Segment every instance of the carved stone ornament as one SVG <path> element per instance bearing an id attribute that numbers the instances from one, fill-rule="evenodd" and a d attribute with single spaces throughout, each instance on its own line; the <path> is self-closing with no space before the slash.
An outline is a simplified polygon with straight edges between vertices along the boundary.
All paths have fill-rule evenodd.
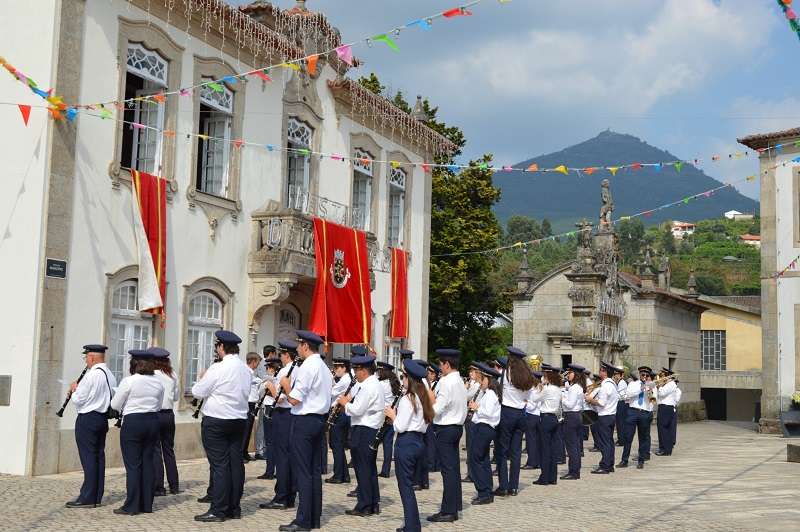
<path id="1" fill-rule="evenodd" d="M 121 167 L 118 161 L 113 161 L 109 163 L 108 171 L 111 182 L 112 189 L 118 190 L 121 183 L 131 184 L 131 178 L 130 171 Z M 166 179 L 167 202 L 172 204 L 173 196 L 178 190 L 177 181 L 173 179 Z"/>
<path id="2" fill-rule="evenodd" d="M 573 303 L 573 306 L 593 306 L 595 302 L 594 291 L 593 289 L 585 287 L 577 287 L 573 285 L 568 292 L 568 296 Z"/>

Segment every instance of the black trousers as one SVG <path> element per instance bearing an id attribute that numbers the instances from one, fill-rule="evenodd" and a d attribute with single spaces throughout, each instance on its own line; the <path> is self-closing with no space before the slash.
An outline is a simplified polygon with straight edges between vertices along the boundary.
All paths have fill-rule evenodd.
<path id="1" fill-rule="evenodd" d="M 357 425 L 352 427 L 352 445 L 351 452 L 354 469 L 358 485 L 356 510 L 363 512 L 374 512 L 379 508 L 380 497 L 377 468 L 376 464 L 377 452 L 369 448 L 374 439 L 378 430 L 363 426 Z"/>
<path id="2" fill-rule="evenodd" d="M 174 448 L 175 426 L 174 410 L 169 409 L 167 410 L 162 410 L 158 413 L 159 423 L 159 437 L 155 447 L 154 460 L 154 465 L 155 473 L 154 484 L 156 490 L 164 490 L 164 473 L 166 468 L 166 474 L 167 482 L 171 491 L 177 491 L 179 487 L 179 479 Z"/>
<path id="3" fill-rule="evenodd" d="M 675 406 L 667 405 L 658 405 L 657 431 L 659 442 L 659 449 L 664 453 L 671 454 L 674 446 L 673 433 L 673 422 L 675 415 Z"/>
<path id="4" fill-rule="evenodd" d="M 308 528 L 320 528 L 322 504 L 321 440 L 323 436 L 326 416 L 313 414 L 307 415 L 291 415 L 290 439 L 293 449 L 291 456 L 292 473 L 295 475 L 299 500 L 294 523 L 301 527 Z"/>
<path id="5" fill-rule="evenodd" d="M 555 451 L 556 463 L 564 462 L 566 459 L 566 450 L 564 436 L 564 425 L 563 421 L 558 423 L 556 434 L 557 442 Z"/>
<path id="6" fill-rule="evenodd" d="M 243 491 L 245 471 L 242 454 L 242 449 L 247 423 L 247 419 L 221 419 L 208 416 L 204 416 L 201 425 L 202 440 L 210 466 L 212 478 L 212 501 L 210 511 L 214 514 L 220 516 L 230 515 L 241 510 L 240 503 Z"/>
<path id="7" fill-rule="evenodd" d="M 262 420 L 262 426 L 264 442 L 264 457 L 266 464 L 265 474 L 272 476 L 275 475 L 275 468 L 274 431 L 272 427 L 272 420 L 265 417 Z"/>
<path id="8" fill-rule="evenodd" d="M 497 452 L 498 488 L 502 490 L 517 490 L 519 486 L 519 481 L 521 462 L 521 453 L 522 439 L 525 428 L 525 410 L 502 406 L 501 411 L 501 417 L 498 427 L 499 436 L 497 440 L 498 444 Z"/>
<path id="9" fill-rule="evenodd" d="M 580 412 L 564 412 L 564 436 L 567 454 L 569 459 L 568 464 L 568 473 L 573 476 L 580 478 L 581 462 L 582 440 L 583 423 Z"/>
<path id="10" fill-rule="evenodd" d="M 406 432 L 397 435 L 394 452 L 395 468 L 398 489 L 403 508 L 404 521 L 403 528 L 404 532 L 421 532 L 421 525 L 418 505 L 413 487 L 417 462 L 425 460 L 424 434 L 419 432 Z"/>
<path id="11" fill-rule="evenodd" d="M 652 413 L 638 408 L 629 407 L 626 418 L 626 423 L 624 431 L 623 450 L 621 461 L 626 463 L 629 459 L 634 435 L 638 430 L 638 461 L 643 462 L 650 457 L 651 438 L 650 433 L 650 427 L 653 417 Z"/>
<path id="12" fill-rule="evenodd" d="M 465 446 L 467 454 L 467 477 L 472 480 L 472 464 L 469 459 L 472 442 L 472 431 L 474 427 L 474 423 L 468 418 L 464 424 L 464 431 L 466 442 Z"/>
<path id="13" fill-rule="evenodd" d="M 526 413 L 526 428 L 525 435 L 526 443 L 527 461 L 526 465 L 533 467 L 540 467 L 541 459 L 540 424 L 540 416 L 528 413 Z"/>
<path id="14" fill-rule="evenodd" d="M 538 481 L 550 484 L 556 484 L 557 480 L 557 461 L 555 448 L 558 443 L 557 434 L 559 423 L 555 414 L 547 413 L 540 414 L 541 467 L 540 474 Z"/>
<path id="15" fill-rule="evenodd" d="M 390 425 L 383 438 L 381 444 L 383 448 L 383 461 L 381 470 L 381 474 L 385 476 L 390 474 L 391 470 L 391 466 L 393 459 L 393 451 L 394 429 L 392 425 Z"/>
<path id="16" fill-rule="evenodd" d="M 615 447 L 613 437 L 613 432 L 616 419 L 615 413 L 610 415 L 603 415 L 598 417 L 598 421 L 591 426 L 595 428 L 597 441 L 597 445 L 600 450 L 601 458 L 599 465 L 600 468 L 609 471 L 614 471 Z"/>
<path id="17" fill-rule="evenodd" d="M 98 412 L 91 412 L 77 415 L 75 427 L 75 438 L 84 475 L 83 483 L 77 500 L 82 503 L 89 504 L 101 504 L 104 492 L 105 454 L 105 445 L 108 428 L 108 421 L 106 415 Z"/>
<path id="18" fill-rule="evenodd" d="M 460 441 L 463 431 L 463 425 L 432 425 L 435 439 L 436 451 L 443 482 L 443 491 L 440 514 L 456 515 L 462 508 L 462 498 L 459 449 Z"/>
<path id="19" fill-rule="evenodd" d="M 468 462 L 471 466 L 471 470 L 472 480 L 476 489 L 478 498 L 487 498 L 492 496 L 493 487 L 492 468 L 489 453 L 490 445 L 494 438 L 496 433 L 496 429 L 485 423 L 472 424 L 471 444 L 468 447 Z"/>
<path id="20" fill-rule="evenodd" d="M 159 436 L 159 416 L 157 412 L 124 415 L 120 436 L 121 451 L 126 472 L 126 499 L 121 509 L 133 513 L 152 513 L 154 494 L 154 468 L 153 468 L 155 449 Z"/>
<path id="21" fill-rule="evenodd" d="M 272 416 L 273 445 L 276 473 L 275 495 L 271 501 L 293 507 L 295 503 L 297 488 L 292 467 L 292 457 L 295 453 L 294 449 L 290 449 L 290 432 L 292 424 L 292 417 L 288 408 L 274 408 Z"/>
<path id="22" fill-rule="evenodd" d="M 243 447 L 242 451 L 243 457 L 250 454 L 248 451 L 249 447 L 250 439 L 251 439 L 256 417 L 256 402 L 248 402 L 248 413 L 246 430 L 245 435 L 243 442 Z"/>
<path id="23" fill-rule="evenodd" d="M 333 473 L 332 478 L 348 482 L 350 481 L 349 470 L 347 466 L 347 459 L 345 451 L 347 436 L 348 438 L 348 429 L 350 422 L 350 417 L 340 412 L 329 432 L 330 445 L 333 457 Z"/>
<path id="24" fill-rule="evenodd" d="M 627 417 L 629 408 L 628 403 L 620 400 L 618 403 L 616 417 L 616 423 L 615 423 L 617 435 L 616 439 L 617 443 L 624 444 L 624 436 L 626 432 Z"/>

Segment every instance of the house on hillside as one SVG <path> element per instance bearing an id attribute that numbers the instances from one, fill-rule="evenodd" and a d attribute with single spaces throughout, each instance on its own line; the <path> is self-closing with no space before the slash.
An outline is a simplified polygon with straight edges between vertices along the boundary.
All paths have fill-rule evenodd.
<path id="1" fill-rule="evenodd" d="M 693 235 L 696 228 L 696 224 L 688 222 L 674 221 L 673 220 L 671 228 L 673 237 L 677 239 L 681 239 L 687 236 Z"/>
<path id="2" fill-rule="evenodd" d="M 750 220 L 754 219 L 754 214 L 749 214 L 738 212 L 740 211 L 732 210 L 724 213 L 724 217 L 730 220 L 737 220 L 735 221 L 744 220 Z"/>
<path id="3" fill-rule="evenodd" d="M 760 249 L 761 245 L 761 239 L 760 235 L 742 234 L 744 235 L 740 235 L 739 240 L 740 243 L 754 247 Z"/>

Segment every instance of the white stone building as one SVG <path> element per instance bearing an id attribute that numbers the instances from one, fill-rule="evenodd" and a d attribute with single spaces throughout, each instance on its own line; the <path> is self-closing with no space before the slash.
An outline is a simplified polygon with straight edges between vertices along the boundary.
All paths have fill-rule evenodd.
<path id="1" fill-rule="evenodd" d="M 81 345 L 99 342 L 109 345 L 108 362 L 119 378 L 126 373 L 126 350 L 156 343 L 171 351 L 184 393 L 211 359 L 212 331 L 224 326 L 246 338 L 243 351 L 261 349 L 307 325 L 315 276 L 311 214 L 368 230 L 372 284 L 373 344 L 380 358 L 391 359 L 401 342 L 386 336 L 391 311 L 389 248 L 395 246 L 409 250 L 410 335 L 405 345 L 421 353 L 427 341 L 431 176 L 418 164 L 454 147 L 418 120 L 347 79 L 348 66 L 333 53 L 320 55 L 315 74 L 286 68 L 270 71 L 271 83 L 254 76 L 224 85 L 223 92 L 195 91 L 188 95 L 170 94 L 160 106 L 138 102 L 125 106 L 125 119 L 176 133 L 163 135 L 81 113 L 74 122 L 51 120 L 43 109 L 35 109 L 26 128 L 13 105 L 0 109 L 7 130 L 0 151 L 6 166 L 0 197 L 2 289 L 7 301 L 0 312 L 8 352 L 0 360 L 0 425 L 7 428 L 0 456 L 0 472 L 38 475 L 79 469 L 73 433 L 75 410 L 68 408 L 63 420 L 54 415 L 82 366 Z M 8 61 L 72 104 L 119 100 L 157 91 L 171 91 L 326 50 L 340 44 L 339 32 L 322 17 L 299 6 L 284 12 L 262 1 L 237 12 L 221 0 L 164 2 L 145 0 L 39 0 L 8 5 L 0 22 L 0 47 Z M 137 273 L 129 167 L 159 175 L 168 180 L 166 327 L 136 309 Z M 185 395 L 179 403 L 176 448 L 181 458 L 202 456 L 198 425 Z M 4 73 L 0 85 L 4 101 L 39 104 L 28 89 Z M 281 150 L 287 146 L 318 152 L 345 154 L 383 162 L 357 163 Z M 120 465 L 117 431 L 111 429 L 107 445 L 109 465 Z M 258 143 L 261 147 L 187 137 L 186 133 Z M 347 346 L 337 345 L 332 352 L 343 353 Z M 64 263 L 67 277 L 57 276 Z"/>

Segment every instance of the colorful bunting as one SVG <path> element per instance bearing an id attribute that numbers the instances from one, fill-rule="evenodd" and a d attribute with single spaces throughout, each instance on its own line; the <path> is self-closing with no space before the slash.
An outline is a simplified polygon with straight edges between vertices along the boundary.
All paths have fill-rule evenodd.
<path id="1" fill-rule="evenodd" d="M 471 16 L 472 12 L 463 7 L 457 7 L 459 8 L 454 8 L 446 11 L 442 13 L 442 16 L 446 18 L 452 18 L 462 16 Z"/>
<path id="2" fill-rule="evenodd" d="M 537 163 L 533 163 L 531 164 L 530 164 L 526 170 L 526 171 L 531 172 L 537 172 L 539 171 L 539 167 Z"/>
<path id="3" fill-rule="evenodd" d="M 316 75 L 317 66 L 319 55 L 313 55 L 308 57 L 306 61 L 308 73 L 313 76 Z"/>
<path id="4" fill-rule="evenodd" d="M 342 45 L 335 49 L 336 53 L 340 60 L 350 66 L 354 65 L 353 64 L 353 60 L 352 47 L 349 45 Z"/>
<path id="5" fill-rule="evenodd" d="M 674 162 L 674 166 L 677 171 L 677 172 L 681 172 L 682 168 L 684 163 L 681 161 L 679 161 L 675 163 Z"/>
<path id="6" fill-rule="evenodd" d="M 557 172 L 559 172 L 565 175 L 567 175 L 570 173 L 565 165 L 560 165 L 553 169 Z"/>
<path id="7" fill-rule="evenodd" d="M 260 78 L 264 81 L 266 82 L 270 82 L 272 81 L 270 77 L 263 71 L 265 70 L 257 70 L 252 72 L 252 74 Z"/>
<path id="8" fill-rule="evenodd" d="M 206 84 L 207 87 L 218 93 L 220 93 L 225 92 L 223 88 L 219 83 L 215 82 L 211 82 Z"/>
<path id="9" fill-rule="evenodd" d="M 287 68 L 296 71 L 300 71 L 301 69 L 299 65 L 295 63 L 287 63 L 285 62 L 278 65 L 277 66 L 277 67 L 282 68 Z"/>
<path id="10" fill-rule="evenodd" d="M 383 42 L 391 49 L 396 52 L 399 52 L 399 48 L 395 42 L 391 38 L 385 34 L 382 34 L 372 37 L 372 41 L 378 41 Z"/>
<path id="11" fill-rule="evenodd" d="M 613 175 L 611 176 L 615 176 L 620 167 L 616 166 L 614 167 L 608 167 L 609 172 Z"/>
<path id="12" fill-rule="evenodd" d="M 798 36 L 800 39 L 800 23 L 798 23 L 798 19 L 796 14 L 791 6 L 793 0 L 777 0 L 778 4 L 781 8 L 789 23 L 790 27 Z"/>
<path id="13" fill-rule="evenodd" d="M 23 121 L 26 127 L 28 124 L 29 118 L 31 110 L 31 106 L 30 105 L 18 104 L 18 107 L 21 113 Z"/>

